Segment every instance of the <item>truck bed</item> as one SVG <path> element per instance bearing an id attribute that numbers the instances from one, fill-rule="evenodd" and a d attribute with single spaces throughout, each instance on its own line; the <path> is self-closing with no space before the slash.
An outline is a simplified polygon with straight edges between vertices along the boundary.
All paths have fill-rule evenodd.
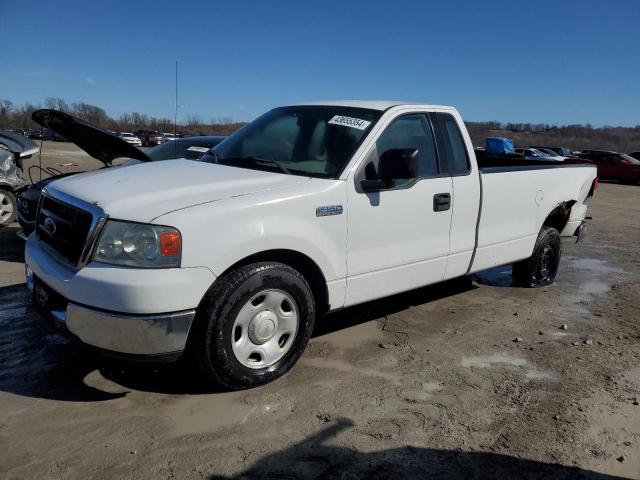
<path id="1" fill-rule="evenodd" d="M 481 210 L 477 227 L 477 248 L 471 271 L 472 272 L 520 260 L 531 255 L 540 227 L 552 211 L 558 207 L 570 209 L 570 217 L 560 233 L 564 236 L 572 236 L 584 217 L 586 210 L 585 200 L 596 176 L 595 164 L 578 159 L 568 159 L 564 161 L 529 160 L 518 154 L 490 155 L 475 151 L 481 180 Z"/>
<path id="2" fill-rule="evenodd" d="M 593 165 L 592 162 L 578 158 L 569 158 L 563 161 L 543 160 L 531 160 L 520 154 L 511 154 L 491 155 L 482 150 L 476 150 L 475 153 L 479 169 L 483 172 L 489 173 L 491 171 L 528 170 L 539 169 L 558 168 L 573 167 L 581 165 Z"/>

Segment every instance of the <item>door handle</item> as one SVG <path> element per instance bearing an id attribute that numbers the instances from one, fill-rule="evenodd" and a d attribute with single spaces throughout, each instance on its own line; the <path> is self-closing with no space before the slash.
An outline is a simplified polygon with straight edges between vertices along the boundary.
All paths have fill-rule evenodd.
<path id="1" fill-rule="evenodd" d="M 434 195 L 433 200 L 433 212 L 437 212 L 449 210 L 451 203 L 451 197 L 450 193 L 439 193 Z"/>

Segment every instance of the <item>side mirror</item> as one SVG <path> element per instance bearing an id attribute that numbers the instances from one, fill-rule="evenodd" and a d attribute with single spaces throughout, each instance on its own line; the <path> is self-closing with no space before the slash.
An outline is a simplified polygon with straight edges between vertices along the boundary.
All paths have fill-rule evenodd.
<path id="1" fill-rule="evenodd" d="M 379 157 L 377 179 L 367 179 L 361 180 L 361 188 L 365 191 L 372 191 L 384 189 L 389 187 L 393 180 L 412 179 L 417 177 L 418 168 L 418 149 L 410 148 L 405 149 L 388 149 Z"/>

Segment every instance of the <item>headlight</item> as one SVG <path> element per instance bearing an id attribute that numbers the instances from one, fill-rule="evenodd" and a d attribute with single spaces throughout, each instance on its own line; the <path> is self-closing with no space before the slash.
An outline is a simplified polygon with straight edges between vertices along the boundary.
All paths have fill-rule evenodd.
<path id="1" fill-rule="evenodd" d="M 92 260 L 103 263 L 141 268 L 162 268 L 179 267 L 181 258 L 181 235 L 177 229 L 169 227 L 112 220 L 108 220 L 102 231 Z"/>

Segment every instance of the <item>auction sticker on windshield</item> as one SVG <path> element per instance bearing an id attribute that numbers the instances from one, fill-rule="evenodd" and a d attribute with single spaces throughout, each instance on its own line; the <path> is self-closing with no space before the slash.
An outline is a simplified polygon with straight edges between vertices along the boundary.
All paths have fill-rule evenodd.
<path id="1" fill-rule="evenodd" d="M 361 130 L 365 130 L 372 122 L 356 118 L 336 115 L 327 123 L 332 124 L 346 126 L 354 128 Z"/>

